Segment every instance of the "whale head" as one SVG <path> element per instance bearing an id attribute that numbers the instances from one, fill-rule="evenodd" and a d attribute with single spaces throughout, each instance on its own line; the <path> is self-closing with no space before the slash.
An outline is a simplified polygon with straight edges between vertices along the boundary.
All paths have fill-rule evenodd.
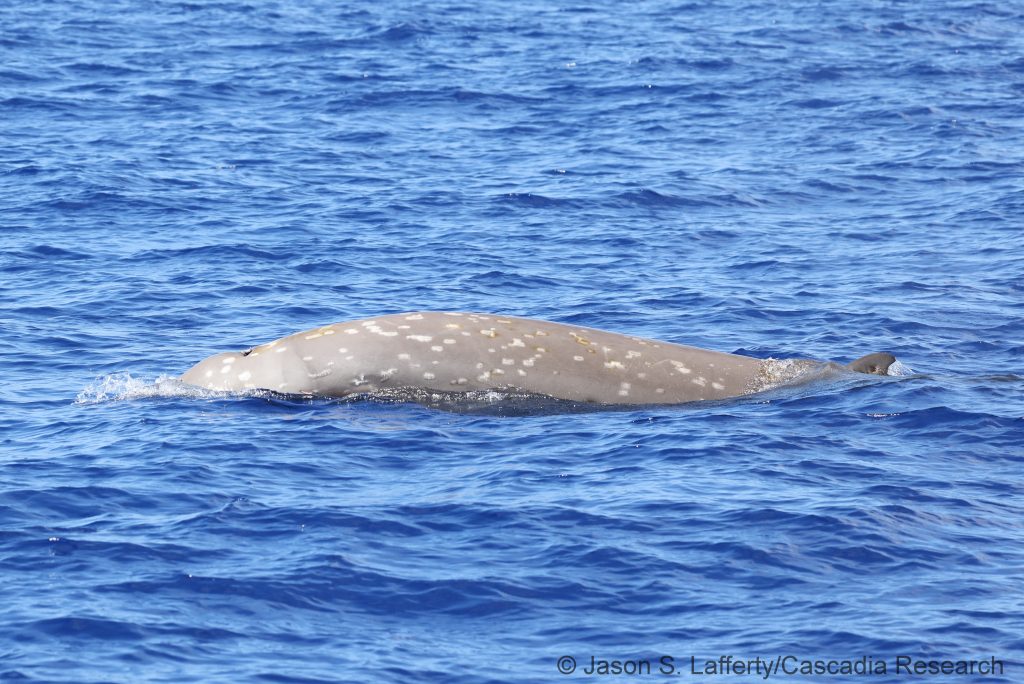
<path id="1" fill-rule="evenodd" d="M 293 352 L 284 347 L 273 348 L 261 347 L 240 351 L 219 353 L 200 361 L 180 376 L 181 382 L 216 391 L 241 391 L 258 388 L 271 389 L 284 392 L 302 392 L 307 369 L 301 359 Z"/>

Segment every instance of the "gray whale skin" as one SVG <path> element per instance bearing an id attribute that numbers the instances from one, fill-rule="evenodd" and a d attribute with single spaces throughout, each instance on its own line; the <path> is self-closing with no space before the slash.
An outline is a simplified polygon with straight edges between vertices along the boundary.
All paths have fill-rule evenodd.
<path id="1" fill-rule="evenodd" d="M 613 404 L 665 404 L 721 399 L 755 393 L 807 372 L 840 370 L 885 375 L 896 357 L 887 353 L 869 354 L 847 365 L 807 360 L 764 360 L 572 325 L 501 315 L 452 312 L 411 312 L 333 324 L 301 332 L 243 351 L 219 353 L 200 362 L 179 377 L 185 383 L 216 391 L 270 390 L 278 393 L 338 397 L 402 388 L 447 392 L 512 389 L 567 400 Z"/>

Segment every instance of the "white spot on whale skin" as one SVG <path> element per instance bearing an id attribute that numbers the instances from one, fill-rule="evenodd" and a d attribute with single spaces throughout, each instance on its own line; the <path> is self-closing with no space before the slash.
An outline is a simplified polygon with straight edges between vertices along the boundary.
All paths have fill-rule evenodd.
<path id="1" fill-rule="evenodd" d="M 360 376 L 353 378 L 352 383 L 353 385 L 358 387 L 369 383 L 365 378 L 365 375 L 361 374 Z"/>
<path id="2" fill-rule="evenodd" d="M 484 367 L 484 363 L 480 362 L 478 362 L 475 367 L 478 370 L 482 369 Z"/>
<path id="3" fill-rule="evenodd" d="M 490 380 L 491 373 L 489 371 L 481 374 L 482 375 L 477 376 L 477 379 L 482 382 L 485 382 Z"/>
<path id="4" fill-rule="evenodd" d="M 526 376 L 527 374 L 527 372 L 521 369 L 517 369 L 517 373 L 521 376 Z"/>
<path id="5" fill-rule="evenodd" d="M 439 345 L 434 345 L 436 346 L 431 346 L 431 350 L 436 352 L 440 352 L 444 350 L 444 347 Z"/>
<path id="6" fill-rule="evenodd" d="M 665 390 L 662 388 L 656 388 L 655 391 L 659 394 L 664 394 Z"/>
<path id="7" fill-rule="evenodd" d="M 645 379 L 647 377 L 646 373 L 645 373 L 642 372 L 637 374 L 637 378 L 643 380 L 641 379 Z"/>
<path id="8" fill-rule="evenodd" d="M 228 357 L 222 360 L 223 365 L 224 364 L 229 364 L 234 363 L 237 357 L 233 357 Z"/>
<path id="9" fill-rule="evenodd" d="M 375 333 L 383 336 L 392 337 L 397 336 L 399 332 L 393 331 L 384 331 L 379 329 L 374 331 Z"/>
<path id="10" fill-rule="evenodd" d="M 359 330 L 354 328 L 349 328 L 344 330 L 345 333 L 348 334 L 352 335 L 360 333 L 359 332 Z"/>
<path id="11" fill-rule="evenodd" d="M 382 382 L 389 380 L 398 370 L 397 368 L 390 368 L 380 370 L 379 377 Z"/>
<path id="12" fill-rule="evenodd" d="M 460 334 L 463 336 L 470 336 L 471 334 L 470 332 L 466 331 L 462 331 Z"/>
<path id="13" fill-rule="evenodd" d="M 405 338 L 415 341 L 424 342 L 429 342 L 433 340 L 432 336 L 424 335 L 409 335 Z"/>
<path id="14" fill-rule="evenodd" d="M 248 380 L 252 377 L 252 375 L 250 371 L 244 371 L 237 376 L 239 380 L 244 382 Z"/>
<path id="15" fill-rule="evenodd" d="M 445 312 L 444 315 L 456 317 L 460 317 L 464 314 L 456 312 L 455 312 Z"/>
<path id="16" fill-rule="evenodd" d="M 447 338 L 443 340 L 444 344 L 451 345 L 455 344 L 456 340 L 451 338 Z"/>
<path id="17" fill-rule="evenodd" d="M 699 386 L 703 387 L 707 385 L 707 380 L 703 377 L 699 377 L 697 378 L 692 380 L 693 383 Z"/>
<path id="18" fill-rule="evenodd" d="M 725 389 L 724 385 L 720 383 L 716 382 L 712 382 L 712 386 L 715 390 L 719 390 L 720 391 Z"/>
<path id="19" fill-rule="evenodd" d="M 531 367 L 534 366 L 534 359 L 532 358 L 527 358 L 522 361 L 522 365 L 527 367 Z"/>
<path id="20" fill-rule="evenodd" d="M 624 365 L 621 362 L 615 361 L 604 362 L 604 367 L 609 368 L 624 369 Z"/>
<path id="21" fill-rule="evenodd" d="M 407 361 L 411 358 L 410 354 L 406 353 L 399 353 L 397 359 Z"/>
<path id="22" fill-rule="evenodd" d="M 681 362 L 674 360 L 669 361 L 675 368 L 679 373 L 684 374 L 690 374 L 692 371 Z"/>
<path id="23" fill-rule="evenodd" d="M 339 347 L 338 350 L 339 353 L 344 354 L 348 352 L 348 349 L 343 347 Z"/>
<path id="24" fill-rule="evenodd" d="M 287 349 L 287 347 L 280 347 L 275 350 L 276 353 L 282 353 L 286 351 Z"/>
<path id="25" fill-rule="evenodd" d="M 499 369 L 495 368 L 497 369 L 492 369 L 492 373 L 496 375 L 503 375 L 505 374 L 503 370 Z"/>
<path id="26" fill-rule="evenodd" d="M 377 325 L 377 321 L 375 320 L 367 320 L 369 321 L 364 321 L 360 324 L 364 327 L 378 326 Z"/>
<path id="27" fill-rule="evenodd" d="M 327 368 L 319 372 L 313 373 L 307 373 L 307 376 L 312 379 L 324 377 L 333 373 L 333 369 Z"/>
<path id="28" fill-rule="evenodd" d="M 304 361 L 311 361 L 315 358 L 312 356 L 305 356 L 301 358 Z"/>
<path id="29" fill-rule="evenodd" d="M 483 335 L 490 338 L 493 338 L 497 337 L 497 332 L 493 329 L 481 329 L 480 332 Z"/>
<path id="30" fill-rule="evenodd" d="M 445 328 L 450 329 L 457 329 L 462 328 L 460 324 L 453 323 L 445 324 Z"/>
<path id="31" fill-rule="evenodd" d="M 208 378 L 212 377 L 213 373 L 212 369 L 205 372 L 205 377 Z"/>
<path id="32" fill-rule="evenodd" d="M 305 340 L 310 340 L 318 338 L 322 336 L 324 334 L 317 332 L 319 333 L 313 333 L 315 334 L 305 336 Z"/>
<path id="33" fill-rule="evenodd" d="M 430 372 L 424 372 L 423 375 L 424 379 L 431 380 L 432 380 L 436 377 L 434 373 Z"/>
<path id="34" fill-rule="evenodd" d="M 626 352 L 626 358 L 629 359 L 637 358 L 643 355 L 639 352 L 630 350 Z"/>
<path id="35" fill-rule="evenodd" d="M 502 364 L 505 365 L 514 365 L 515 361 L 514 359 L 510 358 L 503 358 L 502 360 Z"/>
<path id="36" fill-rule="evenodd" d="M 407 325 L 400 325 L 396 327 L 401 330 L 407 330 L 411 329 L 411 326 Z"/>
<path id="37" fill-rule="evenodd" d="M 410 315 L 403 318 L 406 320 L 422 320 L 424 317 L 420 314 L 413 314 L 415 315 Z"/>
<path id="38" fill-rule="evenodd" d="M 525 347 L 525 345 L 521 339 L 517 338 L 513 338 L 513 339 L 509 346 L 516 347 Z"/>
<path id="39" fill-rule="evenodd" d="M 323 331 L 323 335 L 333 335 L 335 332 L 335 330 L 331 329 L 327 329 Z"/>
<path id="40" fill-rule="evenodd" d="M 224 374 L 228 373 L 231 369 L 231 365 L 224 365 L 221 369 L 220 373 Z"/>
<path id="41" fill-rule="evenodd" d="M 573 357 L 574 361 L 581 362 L 585 359 L 583 358 L 585 357 L 577 355 Z"/>
<path id="42" fill-rule="evenodd" d="M 455 385 L 462 385 L 467 384 L 468 380 L 465 378 L 461 377 L 457 379 L 450 381 L 450 384 Z"/>

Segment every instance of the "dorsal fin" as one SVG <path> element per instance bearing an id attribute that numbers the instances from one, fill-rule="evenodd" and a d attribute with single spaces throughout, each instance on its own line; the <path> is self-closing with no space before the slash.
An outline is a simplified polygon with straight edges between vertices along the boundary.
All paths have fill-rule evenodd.
<path id="1" fill-rule="evenodd" d="M 847 368 L 853 371 L 870 374 L 887 375 L 888 369 L 896 361 L 895 356 L 890 353 L 881 352 L 866 355 L 846 365 Z"/>

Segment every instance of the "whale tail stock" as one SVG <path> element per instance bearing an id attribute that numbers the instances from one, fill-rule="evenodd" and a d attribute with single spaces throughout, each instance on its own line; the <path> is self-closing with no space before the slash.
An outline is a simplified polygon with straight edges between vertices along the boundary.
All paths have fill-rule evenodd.
<path id="1" fill-rule="evenodd" d="M 846 365 L 847 369 L 857 372 L 869 374 L 887 375 L 889 368 L 896 360 L 895 356 L 890 353 L 882 352 L 878 352 L 861 357 Z"/>

